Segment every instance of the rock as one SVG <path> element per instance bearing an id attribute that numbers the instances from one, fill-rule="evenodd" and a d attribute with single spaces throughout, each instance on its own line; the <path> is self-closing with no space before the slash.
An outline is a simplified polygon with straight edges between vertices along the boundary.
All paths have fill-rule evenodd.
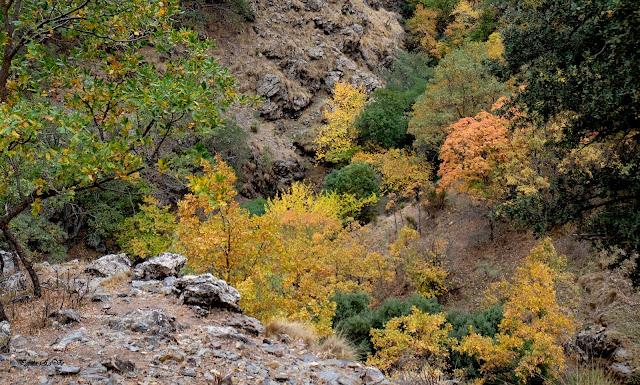
<path id="1" fill-rule="evenodd" d="M 122 318 L 113 325 L 112 329 L 117 330 L 132 330 L 138 332 L 165 337 L 169 336 L 177 331 L 177 326 L 174 316 L 165 313 L 164 309 L 160 308 L 152 309 L 143 309 L 139 308 L 126 313 Z"/>
<path id="2" fill-rule="evenodd" d="M 612 338 L 605 327 L 592 326 L 579 332 L 576 337 L 576 346 L 581 349 L 587 357 L 592 357 L 609 358 L 619 346 L 619 342 Z"/>
<path id="3" fill-rule="evenodd" d="M 175 281 L 175 288 L 184 304 L 199 306 L 206 309 L 217 308 L 227 308 L 242 314 L 242 310 L 238 304 L 240 300 L 240 295 L 238 291 L 224 281 L 215 277 L 208 273 L 197 276 L 185 276 Z"/>
<path id="4" fill-rule="evenodd" d="M 131 270 L 131 262 L 129 258 L 126 254 L 122 253 L 123 254 L 114 254 L 106 255 L 94 261 L 87 266 L 85 270 L 87 273 L 95 275 L 99 277 L 109 277 L 121 273 L 125 273 Z"/>
<path id="5" fill-rule="evenodd" d="M 146 261 L 136 266 L 133 271 L 133 279 L 138 280 L 160 280 L 172 276 L 178 277 L 180 275 L 180 271 L 187 262 L 187 258 L 179 254 L 171 253 L 161 253 L 161 254 Z"/>
<path id="6" fill-rule="evenodd" d="M 186 377 L 197 377 L 197 374 L 195 370 L 191 368 L 186 368 L 181 371 L 181 374 Z"/>
<path id="7" fill-rule="evenodd" d="M 242 330 L 256 337 L 262 334 L 264 334 L 265 330 L 264 326 L 256 319 L 252 317 L 244 316 L 232 318 L 225 324 L 236 329 Z"/>
<path id="8" fill-rule="evenodd" d="M 109 370 L 114 370 L 118 372 L 123 374 L 130 373 L 135 371 L 135 364 L 128 360 L 123 360 L 116 358 L 104 361 L 100 364 L 104 367 Z"/>
<path id="9" fill-rule="evenodd" d="M 79 376 L 87 382 L 91 384 L 102 383 L 106 382 L 109 378 L 107 374 L 107 368 L 98 362 L 93 362 L 88 366 L 81 369 Z"/>
<path id="10" fill-rule="evenodd" d="M 78 323 L 81 321 L 81 315 L 77 312 L 73 310 L 69 309 L 62 310 L 57 310 L 51 313 L 48 317 L 54 319 L 61 324 L 70 324 L 75 322 Z"/>
<path id="11" fill-rule="evenodd" d="M 63 337 L 58 338 L 51 346 L 53 350 L 60 351 L 65 349 L 70 344 L 76 342 L 88 342 L 86 328 L 82 327 L 77 330 Z"/>
<path id="12" fill-rule="evenodd" d="M 263 78 L 261 84 L 257 89 L 257 94 L 265 97 L 270 98 L 276 95 L 280 90 L 280 78 L 277 74 L 266 73 Z"/>
<path id="13" fill-rule="evenodd" d="M 0 353 L 8 353 L 11 339 L 11 334 L 10 325 L 8 321 L 4 321 L 0 322 Z"/>
<path id="14" fill-rule="evenodd" d="M 10 276 L 6 279 L 2 285 L 4 291 L 15 294 L 26 290 L 27 281 L 27 277 L 25 273 L 20 272 L 16 272 Z"/>
<path id="15" fill-rule="evenodd" d="M 76 366 L 58 365 L 55 367 L 56 369 L 57 374 L 62 375 L 70 375 L 77 374 L 80 372 L 81 368 Z"/>
<path id="16" fill-rule="evenodd" d="M 310 59 L 315 60 L 323 59 L 325 56 L 324 51 L 319 47 L 312 47 L 307 50 L 307 55 L 308 55 Z"/>
<path id="17" fill-rule="evenodd" d="M 207 325 L 202 328 L 207 332 L 207 334 L 212 337 L 219 339 L 228 339 L 235 340 L 243 342 L 249 342 L 250 340 L 247 336 L 239 332 L 235 329 L 231 327 L 224 327 L 211 325 Z"/>
<path id="18" fill-rule="evenodd" d="M 0 271 L 0 276 L 1 276 L 6 272 L 7 274 L 15 272 L 15 267 L 13 261 L 14 259 L 12 254 L 8 252 L 1 250 L 0 251 L 0 257 L 4 262 L 4 271 Z"/>
<path id="19" fill-rule="evenodd" d="M 385 377 L 382 372 L 378 369 L 374 367 L 366 367 L 364 373 L 363 373 L 361 378 L 364 384 L 376 384 L 381 382 L 385 380 Z"/>
<path id="20" fill-rule="evenodd" d="M 630 379 L 634 376 L 634 372 L 633 368 L 629 365 L 625 363 L 614 363 L 610 365 L 609 366 L 609 370 L 617 377 L 623 379 Z"/>

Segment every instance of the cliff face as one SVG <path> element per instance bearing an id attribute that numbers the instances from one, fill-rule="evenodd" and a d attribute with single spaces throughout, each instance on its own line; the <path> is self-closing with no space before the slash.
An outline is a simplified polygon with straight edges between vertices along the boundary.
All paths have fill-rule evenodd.
<path id="1" fill-rule="evenodd" d="M 197 28 L 217 45 L 216 56 L 220 63 L 228 67 L 240 85 L 242 92 L 261 96 L 265 99 L 256 112 L 236 111 L 232 113 L 238 124 L 250 132 L 250 143 L 253 148 L 254 157 L 243 170 L 245 184 L 241 193 L 246 196 L 270 195 L 304 176 L 309 177 L 309 160 L 304 158 L 314 150 L 311 141 L 313 128 L 321 124 L 323 106 L 335 83 L 341 81 L 364 85 L 369 92 L 384 85 L 378 74 L 391 65 L 402 46 L 404 31 L 399 22 L 401 16 L 393 10 L 396 2 L 389 0 L 248 0 L 255 18 L 254 22 L 242 21 L 229 16 L 229 12 L 202 8 L 198 17 L 206 19 Z"/>

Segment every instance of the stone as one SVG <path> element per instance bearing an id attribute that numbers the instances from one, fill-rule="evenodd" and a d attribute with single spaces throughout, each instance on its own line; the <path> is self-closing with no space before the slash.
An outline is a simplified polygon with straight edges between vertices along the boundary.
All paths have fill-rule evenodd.
<path id="1" fill-rule="evenodd" d="M 15 267 L 13 261 L 14 259 L 12 254 L 8 252 L 1 250 L 0 251 L 0 257 L 4 262 L 4 271 L 0 271 L 0 276 L 4 274 L 6 272 L 7 274 L 15 272 Z"/>
<path id="2" fill-rule="evenodd" d="M 634 376 L 634 372 L 633 368 L 629 365 L 625 363 L 621 363 L 617 362 L 610 365 L 609 366 L 609 370 L 617 377 L 623 379 L 630 379 Z"/>
<path id="3" fill-rule="evenodd" d="M 10 325 L 8 321 L 4 321 L 0 322 L 0 353 L 8 353 L 12 334 L 11 335 Z"/>
<path id="4" fill-rule="evenodd" d="M 591 326 L 579 332 L 576 337 L 576 345 L 589 357 L 610 358 L 619 346 L 619 343 L 612 338 L 605 327 L 597 326 Z"/>
<path id="5" fill-rule="evenodd" d="M 103 361 L 101 364 L 104 367 L 109 370 L 114 370 L 120 373 L 130 373 L 135 371 L 135 364 L 128 360 L 123 360 L 116 358 L 111 358 L 113 359 Z"/>
<path id="6" fill-rule="evenodd" d="M 251 335 L 256 337 L 260 335 L 264 334 L 265 330 L 264 326 L 256 319 L 252 317 L 244 316 L 237 316 L 239 317 L 234 317 L 227 321 L 226 325 L 246 332 Z"/>
<path id="7" fill-rule="evenodd" d="M 100 277 L 109 277 L 118 274 L 127 272 L 131 270 L 131 262 L 129 258 L 126 254 L 122 253 L 123 254 L 114 254 L 106 255 L 92 262 L 86 267 L 85 272 Z"/>
<path id="8" fill-rule="evenodd" d="M 187 258 L 182 255 L 174 253 L 162 253 L 155 257 L 154 257 L 136 266 L 133 271 L 132 277 L 136 280 L 161 280 L 171 276 L 177 277 L 180 276 L 180 271 L 187 262 Z"/>
<path id="9" fill-rule="evenodd" d="M 214 338 L 223 339 L 228 339 L 235 340 L 243 342 L 248 342 L 251 340 L 245 335 L 240 333 L 235 329 L 231 327 L 225 327 L 210 325 L 203 326 L 203 330 L 207 332 L 208 335 Z"/>
<path id="10" fill-rule="evenodd" d="M 51 313 L 48 317 L 54 319 L 61 324 L 65 325 L 73 323 L 79 323 L 82 317 L 79 313 L 73 310 L 69 309 L 60 309 Z"/>
<path id="11" fill-rule="evenodd" d="M 80 372 L 81 368 L 76 366 L 58 365 L 57 364 L 56 369 L 57 374 L 62 375 L 70 375 L 77 374 Z"/>
<path id="12" fill-rule="evenodd" d="M 10 276 L 6 279 L 2 285 L 5 292 L 16 294 L 25 290 L 26 290 L 27 281 L 27 277 L 25 273 L 21 272 L 16 272 Z"/>
<path id="13" fill-rule="evenodd" d="M 368 385 L 371 384 L 376 384 L 381 382 L 385 380 L 385 377 L 382 372 L 378 369 L 374 367 L 366 367 L 364 372 L 361 377 L 363 383 Z"/>
<path id="14" fill-rule="evenodd" d="M 261 85 L 257 89 L 257 94 L 265 97 L 270 98 L 276 95 L 280 90 L 280 83 L 281 81 L 279 76 L 271 73 L 266 73 L 261 81 Z"/>
<path id="15" fill-rule="evenodd" d="M 77 330 L 63 337 L 59 337 L 51 346 L 54 350 L 58 351 L 65 350 L 68 345 L 75 342 L 88 342 L 86 328 L 82 327 Z"/>
<path id="16" fill-rule="evenodd" d="M 206 309 L 217 308 L 226 308 L 242 314 L 242 310 L 238 304 L 240 300 L 240 295 L 238 291 L 224 281 L 215 277 L 209 273 L 197 276 L 185 276 L 175 281 L 175 288 L 183 303 L 189 305 L 195 305 Z"/>
<path id="17" fill-rule="evenodd" d="M 129 330 L 163 337 L 167 337 L 175 333 L 178 327 L 176 323 L 174 315 L 166 314 L 164 309 L 160 308 L 148 309 L 139 308 L 129 311 L 111 327 L 115 330 Z"/>

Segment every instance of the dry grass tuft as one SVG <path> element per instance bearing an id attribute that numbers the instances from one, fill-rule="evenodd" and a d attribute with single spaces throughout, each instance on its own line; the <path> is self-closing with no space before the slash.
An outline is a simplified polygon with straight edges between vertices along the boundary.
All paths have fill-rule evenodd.
<path id="1" fill-rule="evenodd" d="M 319 347 L 322 352 L 334 358 L 349 361 L 357 361 L 360 357 L 358 349 L 351 344 L 346 338 L 339 334 L 335 334 L 326 338 Z"/>
<path id="2" fill-rule="evenodd" d="M 297 322 L 292 322 L 284 320 L 272 320 L 266 324 L 266 335 L 270 337 L 279 338 L 284 334 L 294 340 L 299 340 L 304 342 L 308 346 L 313 346 L 317 340 L 317 335 L 312 326 Z"/>
<path id="3" fill-rule="evenodd" d="M 113 290 L 123 285 L 124 284 L 129 282 L 131 275 L 131 271 L 127 271 L 125 272 L 119 273 L 106 278 L 100 282 L 100 286 L 104 287 L 109 290 Z"/>
<path id="4" fill-rule="evenodd" d="M 556 382 L 557 385 L 618 385 L 619 383 L 613 379 L 613 377 L 602 368 L 594 364 L 589 365 L 585 365 L 566 372 L 560 375 Z"/>
<path id="5" fill-rule="evenodd" d="M 417 371 L 413 370 L 406 370 L 395 374 L 399 385 L 444 385 L 448 383 L 442 375 L 441 371 L 429 365 L 425 365 L 422 369 Z"/>

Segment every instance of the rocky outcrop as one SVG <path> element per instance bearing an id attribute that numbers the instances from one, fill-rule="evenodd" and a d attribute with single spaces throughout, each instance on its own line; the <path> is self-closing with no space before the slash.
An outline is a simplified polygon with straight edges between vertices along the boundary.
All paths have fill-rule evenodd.
<path id="1" fill-rule="evenodd" d="M 177 277 L 180 275 L 180 271 L 187 262 L 187 258 L 179 254 L 171 253 L 162 253 L 155 257 L 154 257 L 136 266 L 133 271 L 132 276 L 136 280 L 160 280 L 172 276 Z"/>
<path id="2" fill-rule="evenodd" d="M 85 271 L 90 274 L 100 277 L 109 277 L 121 273 L 127 272 L 131 270 L 131 262 L 129 258 L 126 254 L 122 253 L 123 254 L 114 254 L 106 255 L 94 261 L 87 266 Z"/>
<path id="3" fill-rule="evenodd" d="M 126 330 L 158 336 L 168 337 L 174 334 L 178 328 L 173 315 L 169 314 L 162 308 L 156 308 L 152 309 L 136 309 L 132 310 L 126 314 L 119 320 L 114 323 L 112 329 L 117 330 Z"/>
<path id="4" fill-rule="evenodd" d="M 583 361 L 592 362 L 595 360 L 601 360 L 602 364 L 607 367 L 610 372 L 617 377 L 623 380 L 630 380 L 638 371 L 631 362 L 633 358 L 631 354 L 625 347 L 623 342 L 616 335 L 603 326 L 590 326 L 578 333 L 575 339 L 575 346 L 573 350 L 581 357 Z"/>
<path id="5" fill-rule="evenodd" d="M 240 295 L 237 289 L 229 285 L 224 281 L 215 277 L 209 273 L 197 276 L 186 276 L 177 280 L 174 285 L 177 294 L 184 304 L 197 306 L 205 309 L 220 308 L 225 308 L 230 309 L 236 312 L 243 313 L 239 305 Z"/>
<path id="6" fill-rule="evenodd" d="M 3 322 L 0 322 L 0 353 L 7 353 L 9 350 L 9 345 L 11 338 L 11 333 L 10 326 L 9 322 L 5 321 L 1 321 Z"/>

